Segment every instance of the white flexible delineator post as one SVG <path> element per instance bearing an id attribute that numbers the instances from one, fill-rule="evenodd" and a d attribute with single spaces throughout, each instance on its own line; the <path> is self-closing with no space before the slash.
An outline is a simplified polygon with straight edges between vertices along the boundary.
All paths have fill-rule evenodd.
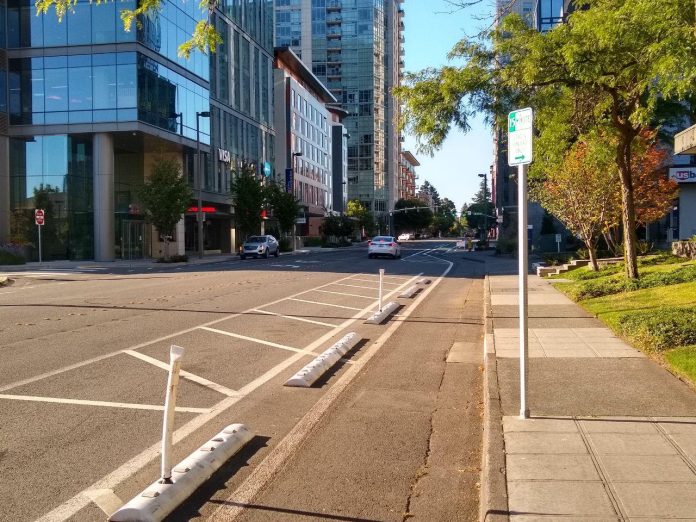
<path id="1" fill-rule="evenodd" d="M 354 332 L 350 332 L 304 367 L 294 375 L 289 380 L 285 382 L 285 386 L 298 387 L 309 387 L 344 355 L 349 351 L 360 341 L 360 337 Z"/>
<path id="2" fill-rule="evenodd" d="M 383 279 L 385 270 L 381 268 L 379 270 L 379 288 L 378 307 L 378 311 L 381 312 L 382 310 L 382 306 L 383 284 Z"/>
<path id="3" fill-rule="evenodd" d="M 109 522 L 158 522 L 162 520 L 181 504 L 226 462 L 254 437 L 253 433 L 241 424 L 233 424 L 228 426 L 172 469 L 170 481 L 166 483 L 158 480 L 128 502 L 109 517 Z"/>
<path id="4" fill-rule="evenodd" d="M 403 293 L 398 296 L 401 298 L 411 298 L 415 296 L 420 290 L 419 286 L 414 285 L 401 292 Z"/>
<path id="5" fill-rule="evenodd" d="M 161 480 L 165 482 L 169 481 L 171 476 L 171 464 L 172 438 L 177 394 L 181 364 L 185 348 L 171 344 L 170 351 L 170 364 L 165 401 L 165 407 L 162 436 L 162 443 Z"/>
<path id="6" fill-rule="evenodd" d="M 364 322 L 367 324 L 380 324 L 383 320 L 394 312 L 398 308 L 399 304 L 396 302 L 389 302 L 383 307 L 381 311 L 377 311 Z"/>

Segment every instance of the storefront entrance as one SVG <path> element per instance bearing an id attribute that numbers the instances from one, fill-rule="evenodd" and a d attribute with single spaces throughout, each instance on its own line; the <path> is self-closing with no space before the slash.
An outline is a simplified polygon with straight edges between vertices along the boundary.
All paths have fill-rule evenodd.
<path id="1" fill-rule="evenodd" d="M 145 232 L 145 223 L 141 220 L 123 220 L 121 227 L 120 246 L 122 259 L 127 260 L 140 259 L 144 258 Z"/>

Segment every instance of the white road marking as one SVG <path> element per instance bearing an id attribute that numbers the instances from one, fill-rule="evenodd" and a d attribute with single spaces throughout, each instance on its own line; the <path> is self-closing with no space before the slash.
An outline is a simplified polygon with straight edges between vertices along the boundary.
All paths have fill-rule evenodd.
<path id="1" fill-rule="evenodd" d="M 346 306 L 314 301 L 295 298 L 289 298 L 288 300 L 313 304 L 324 306 L 327 306 L 339 308 L 351 310 L 360 310 L 362 309 L 358 308 Z"/>
<path id="2" fill-rule="evenodd" d="M 340 292 L 337 292 L 325 290 L 314 290 L 317 292 L 325 293 L 329 294 L 345 296 L 354 297 L 373 300 L 377 299 L 376 297 L 366 296 L 356 294 Z"/>
<path id="3" fill-rule="evenodd" d="M 204 386 L 227 396 L 233 396 L 237 395 L 237 392 L 226 387 L 199 376 L 183 370 L 180 370 L 181 377 Z M 157 359 L 133 350 L 126 350 L 125 353 L 153 365 L 165 370 L 169 370 L 169 364 L 168 364 Z"/>
<path id="4" fill-rule="evenodd" d="M 276 316 L 282 318 L 319 325 L 334 328 L 336 324 L 329 323 L 308 319 L 301 317 L 286 315 L 269 311 L 258 309 L 252 311 L 262 314 Z"/>
<path id="5" fill-rule="evenodd" d="M 100 489 L 98 490 L 91 490 L 86 492 L 86 495 L 108 516 L 112 515 L 117 510 L 125 503 L 114 493 L 112 489 Z"/>
<path id="6" fill-rule="evenodd" d="M 251 312 L 256 308 L 251 308 L 241 312 L 232 314 L 192 327 L 148 341 L 86 360 L 54 370 L 29 378 L 14 382 L 0 387 L 0 393 L 21 386 L 28 384 L 63 373 L 119 355 L 128 350 L 136 350 L 192 332 L 203 326 L 211 326 Z M 288 297 L 284 297 L 272 302 L 265 304 L 257 308 L 271 306 L 280 303 L 288 299 Z M 353 276 L 347 276 L 336 281 L 315 287 L 315 289 L 323 288 L 337 282 L 343 281 L 351 278 Z M 290 298 L 304 294 L 308 291 L 304 290 L 290 296 Z"/>
<path id="7" fill-rule="evenodd" d="M 143 410 L 164 411 L 164 406 L 132 403 L 122 403 L 103 401 L 96 401 L 76 399 L 70 399 L 50 397 L 36 396 L 16 395 L 0 394 L 0 399 L 24 401 L 53 403 L 92 406 L 117 408 Z M 210 412 L 208 408 L 177 407 L 175 411 L 185 413 L 205 413 Z"/>
<path id="8" fill-rule="evenodd" d="M 377 290 L 379 286 L 366 286 L 354 285 L 339 283 L 335 283 L 334 285 L 338 286 L 342 286 L 356 288 L 364 289 Z M 387 284 L 395 285 L 398 283 L 388 283 Z M 369 282 L 373 282 L 375 281 L 371 281 Z"/>
<path id="9" fill-rule="evenodd" d="M 230 522 L 236 519 L 253 500 L 259 492 L 263 488 L 277 475 L 278 471 L 296 451 L 319 422 L 329 408 L 358 374 L 358 373 L 390 338 L 403 322 L 394 322 L 365 352 L 363 356 L 354 364 L 348 367 L 344 374 L 340 376 L 336 382 L 315 404 L 300 421 L 279 443 L 252 472 L 247 478 L 226 500 L 212 515 L 211 519 L 220 522 Z M 448 267 L 437 280 L 423 292 L 416 299 L 403 315 L 406 319 L 446 276 L 454 265 L 450 262 Z"/>
<path id="10" fill-rule="evenodd" d="M 297 353 L 269 370 L 240 389 L 238 396 L 224 399 L 210 408 L 208 412 L 198 416 L 182 426 L 174 432 L 172 443 L 176 444 L 225 411 L 255 390 L 285 370 L 306 355 L 312 354 L 314 350 L 333 338 L 339 332 L 363 317 L 371 308 L 367 307 L 362 310 L 340 324 L 306 347 L 304 353 Z M 37 520 L 36 522 L 62 522 L 72 517 L 91 502 L 87 492 L 96 489 L 112 489 L 132 476 L 160 455 L 161 444 L 157 442 L 84 490 L 80 492 Z M 418 274 L 385 296 L 386 299 L 395 294 L 422 274 Z M 359 364 L 352 364 L 350 368 L 360 368 Z M 285 300 L 280 298 L 276 303 Z M 318 288 L 328 286 L 329 283 Z M 222 319 L 214 322 L 219 322 L 226 319 Z"/>
<path id="11" fill-rule="evenodd" d="M 298 265 L 291 265 L 277 264 L 273 264 L 269 266 L 276 267 L 282 267 L 289 268 L 298 269 L 301 267 Z"/>
<path id="12" fill-rule="evenodd" d="M 298 352 L 303 352 L 303 350 L 285 345 L 284 345 L 261 339 L 247 336 L 227 331 L 212 328 L 208 327 L 200 327 L 199 329 L 244 340 L 289 351 Z"/>
<path id="13" fill-rule="evenodd" d="M 367 282 L 372 283 L 379 283 L 378 279 L 371 280 L 365 279 L 351 279 L 351 281 Z M 394 285 L 398 285 L 402 283 L 397 283 L 393 282 L 383 281 L 384 284 Z M 343 285 L 346 286 L 351 286 L 349 285 Z M 338 283 L 333 283 L 336 284 L 340 284 Z M 374 287 L 375 289 L 378 287 Z"/>

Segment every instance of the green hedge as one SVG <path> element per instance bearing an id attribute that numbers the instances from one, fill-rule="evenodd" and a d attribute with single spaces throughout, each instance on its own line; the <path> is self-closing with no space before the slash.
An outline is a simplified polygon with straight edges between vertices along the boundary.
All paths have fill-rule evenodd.
<path id="1" fill-rule="evenodd" d="M 568 294 L 577 301 L 625 292 L 696 281 L 696 265 L 690 264 L 670 271 L 654 272 L 646 274 L 636 281 L 626 279 L 622 274 L 604 279 L 589 278 L 579 283 L 574 287 L 569 288 Z M 606 269 L 599 272 L 598 278 L 607 275 Z"/>
<path id="2" fill-rule="evenodd" d="M 617 322 L 620 333 L 648 349 L 660 351 L 678 346 L 696 345 L 696 307 L 660 307 L 655 309 L 638 311 L 634 311 L 620 315 Z"/>

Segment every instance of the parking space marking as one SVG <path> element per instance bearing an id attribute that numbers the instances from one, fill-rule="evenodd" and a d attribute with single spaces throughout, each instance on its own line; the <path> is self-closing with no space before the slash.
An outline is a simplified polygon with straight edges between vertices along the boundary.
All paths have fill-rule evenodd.
<path id="1" fill-rule="evenodd" d="M 324 290 L 314 290 L 317 292 L 325 293 L 329 294 L 345 296 L 354 297 L 373 300 L 377 299 L 376 297 L 366 296 L 355 294 L 349 293 L 339 292 Z"/>
<path id="2" fill-rule="evenodd" d="M 251 312 L 255 309 L 274 305 L 282 302 L 290 298 L 304 294 L 312 290 L 304 290 L 294 294 L 289 297 L 284 297 L 258 307 L 249 309 L 220 318 L 148 341 L 76 363 L 32 377 L 11 383 L 0 387 L 0 393 L 7 391 L 11 389 L 38 381 L 110 358 L 123 353 L 128 350 L 136 350 L 192 332 L 203 326 L 211 326 Z M 326 287 L 334 283 L 350 279 L 352 275 L 338 279 L 335 281 L 323 284 L 313 288 L 318 289 Z"/>
<path id="3" fill-rule="evenodd" d="M 304 350 L 297 348 L 292 347 L 257 338 L 247 336 L 223 330 L 216 329 L 208 327 L 200 327 L 199 329 L 244 340 L 289 351 L 296 352 L 304 352 Z"/>
<path id="4" fill-rule="evenodd" d="M 0 399 L 24 401 L 53 403 L 116 408 L 142 410 L 163 411 L 165 406 L 131 403 L 122 403 L 103 401 L 96 401 L 77 399 L 70 399 L 50 397 L 35 396 L 17 395 L 0 394 Z M 200 414 L 209 412 L 208 408 L 177 407 L 175 411 L 185 413 L 196 413 Z"/>
<path id="5" fill-rule="evenodd" d="M 262 314 L 276 316 L 282 318 L 319 325 L 334 328 L 337 324 L 328 323 L 305 318 L 301 317 L 287 315 L 260 309 L 256 309 L 252 311 Z"/>
<path id="6" fill-rule="evenodd" d="M 312 304 L 323 306 L 327 306 L 345 309 L 357 311 L 362 310 L 359 308 L 333 304 L 322 302 L 307 300 L 295 298 L 289 298 L 288 300 L 307 303 Z"/>
<path id="7" fill-rule="evenodd" d="M 370 305 L 343 322 L 307 346 L 303 352 L 294 354 L 261 375 L 243 387 L 238 391 L 239 395 L 226 398 L 211 407 L 209 411 L 194 418 L 176 430 L 173 435 L 173 445 L 189 436 L 254 391 L 294 364 L 306 355 L 311 355 L 315 349 L 320 347 L 333 338 L 340 332 L 364 316 L 371 309 Z M 118 468 L 39 518 L 36 522 L 52 522 L 65 521 L 73 516 L 92 501 L 86 493 L 95 489 L 112 489 L 129 478 L 160 455 L 161 443 L 157 442 L 123 464 Z M 399 287 L 388 293 L 384 298 L 388 298 L 400 291 L 423 274 L 420 273 L 405 282 Z M 265 306 L 272 305 L 287 299 L 285 298 Z M 225 318 L 207 324 L 213 324 L 229 318 Z M 354 364 L 349 367 L 359 367 L 362 365 Z M 317 288 L 321 288 L 332 283 L 328 283 Z M 338 280 L 349 279 L 350 276 Z M 434 284 L 428 288 L 434 288 Z"/>
<path id="8" fill-rule="evenodd" d="M 180 375 L 181 377 L 204 386 L 217 392 L 227 396 L 233 396 L 237 395 L 237 392 L 219 384 L 215 383 L 197 375 L 191 373 L 184 370 L 180 370 Z M 133 350 L 126 350 L 124 353 L 165 370 L 169 371 L 169 364 L 168 364 L 157 359 Z"/>
<path id="9" fill-rule="evenodd" d="M 351 281 L 368 282 L 373 283 L 377 283 L 379 282 L 377 279 L 375 280 L 361 279 L 351 279 Z M 389 282 L 387 281 L 383 281 L 384 284 L 395 285 L 399 285 L 400 283 Z M 339 283 L 333 283 L 336 284 L 341 284 Z M 346 286 L 351 286 L 349 285 L 343 285 Z"/>
<path id="10" fill-rule="evenodd" d="M 366 286 L 354 285 L 339 283 L 335 283 L 336 286 L 342 286 L 356 288 L 364 289 L 377 290 L 378 288 L 379 287 L 370 286 Z M 386 283 L 388 284 L 392 284 L 393 285 L 397 283 Z M 373 282 L 375 281 L 371 281 L 369 282 Z"/>

